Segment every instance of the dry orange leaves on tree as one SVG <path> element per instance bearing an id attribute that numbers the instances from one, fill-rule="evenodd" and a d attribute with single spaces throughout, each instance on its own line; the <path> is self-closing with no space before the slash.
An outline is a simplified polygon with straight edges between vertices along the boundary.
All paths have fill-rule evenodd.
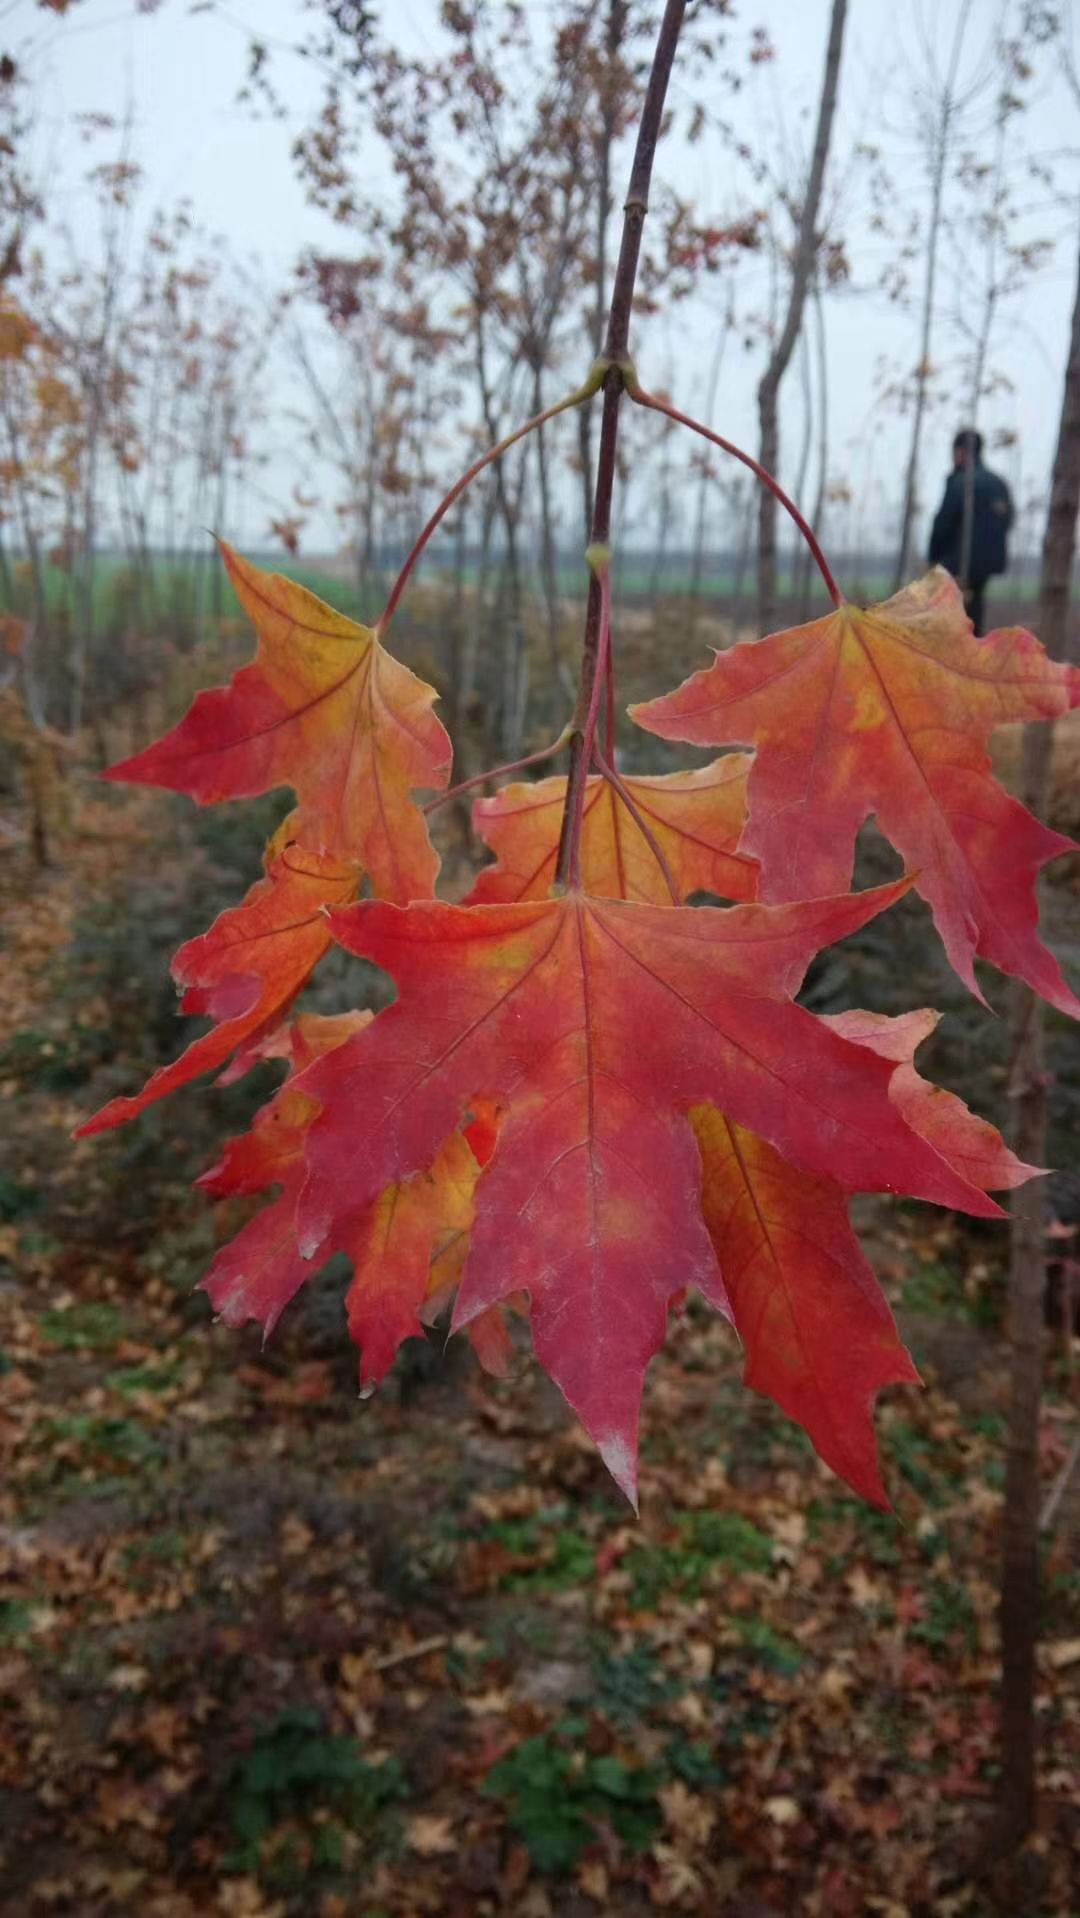
<path id="1" fill-rule="evenodd" d="M 645 1371 L 688 1287 L 732 1319 L 745 1347 L 747 1381 L 804 1424 L 822 1457 L 861 1494 L 882 1504 L 871 1411 L 880 1386 L 916 1376 L 847 1215 L 853 1190 L 898 1191 L 988 1217 L 999 1210 L 987 1194 L 1030 1177 L 990 1126 L 919 1076 L 911 1060 L 936 1015 L 815 1017 L 795 1001 L 808 961 L 917 886 L 930 900 L 954 965 L 970 985 L 978 952 L 1034 981 L 1063 1009 L 1076 1005 L 1034 932 L 1034 870 L 1068 843 L 1039 826 L 992 780 L 984 744 L 992 724 L 1075 703 L 1078 676 L 1049 662 L 1028 633 L 972 638 L 952 585 L 937 574 L 881 609 L 841 606 L 825 620 L 721 653 L 709 670 L 636 713 L 653 731 L 751 747 L 692 772 L 621 778 L 596 740 L 599 693 L 610 658 L 610 589 L 603 555 L 595 681 L 576 723 L 579 775 L 510 784 L 475 803 L 476 831 L 496 856 L 460 907 L 433 898 L 436 864 L 417 794 L 445 786 L 449 745 L 432 711 L 433 693 L 387 653 L 380 634 L 340 618 L 303 588 L 224 552 L 260 638 L 257 657 L 222 690 L 201 694 L 179 727 L 112 775 L 172 786 L 204 802 L 291 785 L 299 803 L 268 849 L 266 876 L 175 962 L 186 1010 L 209 1012 L 217 1025 L 134 1098 L 113 1100 L 84 1130 L 116 1124 L 199 1072 L 280 1056 L 289 1072 L 279 1092 L 199 1183 L 215 1197 L 278 1190 L 217 1257 L 204 1285 L 223 1319 L 272 1327 L 298 1288 L 336 1252 L 354 1271 L 342 1303 L 366 1390 L 385 1374 L 401 1342 L 454 1295 L 453 1318 L 495 1370 L 507 1367 L 507 1303 L 527 1318 L 534 1350 L 588 1428 L 619 1485 L 634 1498 L 638 1417 Z M 289 1015 L 296 994 L 333 941 L 384 969 L 398 996 L 385 1010 L 330 1019 Z M 856 895 L 848 891 L 854 834 L 870 810 L 915 869 L 911 877 Z M 737 904 L 679 905 L 699 893 Z"/>

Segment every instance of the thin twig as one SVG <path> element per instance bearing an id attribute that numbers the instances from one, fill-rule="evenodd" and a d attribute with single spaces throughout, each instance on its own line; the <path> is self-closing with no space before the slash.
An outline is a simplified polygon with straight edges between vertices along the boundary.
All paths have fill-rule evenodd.
<path id="1" fill-rule="evenodd" d="M 613 284 L 604 349 L 607 366 L 603 384 L 604 397 L 590 543 L 604 548 L 609 544 L 617 449 L 619 408 L 625 381 L 624 365 L 628 360 L 630 318 L 654 159 L 661 129 L 666 95 L 686 7 L 686 0 L 666 0 L 645 94 L 626 199 L 619 255 Z M 591 752 L 584 746 L 583 727 L 591 701 L 599 663 L 602 601 L 601 580 L 594 570 L 587 600 L 575 736 L 571 739 L 571 760 L 555 876 L 558 885 L 572 884 L 571 867 L 578 854 L 576 842 Z"/>
<path id="2" fill-rule="evenodd" d="M 566 727 L 556 740 L 544 748 L 518 759 L 481 772 L 461 782 L 432 799 L 422 809 L 425 815 L 481 784 L 544 762 L 557 755 L 567 743 L 570 737 L 570 728 Z"/>
<path id="3" fill-rule="evenodd" d="M 776 499 L 792 519 L 812 554 L 834 606 L 843 604 L 843 597 L 814 533 L 802 514 L 774 477 L 751 456 L 738 446 L 657 396 L 644 390 L 630 371 L 627 380 L 627 390 L 631 399 L 650 410 L 654 410 L 697 433 L 742 463 Z"/>
<path id="4" fill-rule="evenodd" d="M 376 627 L 379 634 L 385 636 L 410 575 L 432 535 L 455 502 L 477 476 L 521 440 L 568 409 L 581 405 L 599 390 L 607 371 L 607 362 L 598 361 L 580 388 L 531 418 L 477 458 L 446 494 L 429 519 L 414 543 L 395 581 Z"/>
<path id="5" fill-rule="evenodd" d="M 450 1641 L 444 1633 L 423 1639 L 411 1645 L 386 1654 L 375 1660 L 371 1668 L 375 1673 L 380 1673 L 446 1648 Z"/>
<path id="6" fill-rule="evenodd" d="M 1045 1500 L 1039 1519 L 1039 1532 L 1047 1532 L 1051 1530 L 1058 1509 L 1080 1457 L 1080 1434 L 1078 1434 Z"/>

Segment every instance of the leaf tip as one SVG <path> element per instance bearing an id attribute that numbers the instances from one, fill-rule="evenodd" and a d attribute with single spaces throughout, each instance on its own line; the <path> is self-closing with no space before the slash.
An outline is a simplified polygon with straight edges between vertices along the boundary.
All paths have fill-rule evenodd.
<path id="1" fill-rule="evenodd" d="M 604 1434 L 596 1433 L 594 1437 L 600 1456 L 612 1477 L 629 1502 L 636 1516 L 639 1512 L 636 1449 L 624 1433 L 613 1431 Z"/>
<path id="2" fill-rule="evenodd" d="M 95 1136 L 102 1132 L 116 1128 L 132 1115 L 126 1109 L 131 1102 L 121 1097 L 109 1101 L 96 1112 L 74 1129 L 71 1135 L 73 1139 L 78 1140 Z"/>

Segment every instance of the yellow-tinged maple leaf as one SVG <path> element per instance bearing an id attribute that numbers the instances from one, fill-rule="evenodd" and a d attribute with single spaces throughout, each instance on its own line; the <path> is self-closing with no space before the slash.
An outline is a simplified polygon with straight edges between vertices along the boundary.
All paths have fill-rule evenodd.
<path id="1" fill-rule="evenodd" d="M 354 1262 L 354 1276 L 345 1299 L 349 1333 L 361 1351 L 361 1385 L 373 1384 L 385 1375 L 403 1339 L 422 1333 L 421 1308 L 430 1297 L 444 1296 L 460 1275 L 475 1210 L 475 1191 L 482 1168 L 468 1140 L 468 1128 L 445 1141 L 429 1170 L 386 1189 L 364 1215 L 357 1230 L 344 1233 L 341 1246 Z M 504 1370 L 502 1342 L 488 1323 L 480 1332 L 480 1356 L 499 1354 L 499 1360 L 489 1369 Z M 496 1310 L 492 1316 L 502 1325 L 502 1314 Z"/>
<path id="2" fill-rule="evenodd" d="M 702 891 L 740 902 L 756 898 L 757 863 L 736 850 L 745 822 L 749 755 L 732 753 L 701 769 L 653 777 L 625 776 L 623 782 L 662 850 L 681 899 Z M 555 777 L 532 783 L 515 783 L 473 804 L 474 830 L 497 855 L 497 863 L 482 871 L 465 904 L 498 903 L 547 898 L 554 876 L 566 790 L 566 778 Z M 597 776 L 587 781 L 581 839 L 583 881 L 591 894 L 666 906 L 671 901 L 664 874 L 641 829 L 610 783 Z"/>
<path id="3" fill-rule="evenodd" d="M 236 592 L 259 637 L 255 660 L 234 675 L 229 686 L 199 693 L 184 719 L 161 740 L 109 770 L 108 778 L 160 786 L 188 793 L 200 803 L 254 796 L 280 786 L 292 786 L 300 800 L 294 830 L 300 843 L 321 854 L 358 861 L 367 870 L 375 894 L 401 902 L 431 895 L 439 863 L 412 791 L 445 786 L 451 759 L 450 739 L 431 709 L 435 691 L 384 650 L 377 631 L 350 621 L 295 581 L 257 568 L 222 542 L 221 550 Z"/>

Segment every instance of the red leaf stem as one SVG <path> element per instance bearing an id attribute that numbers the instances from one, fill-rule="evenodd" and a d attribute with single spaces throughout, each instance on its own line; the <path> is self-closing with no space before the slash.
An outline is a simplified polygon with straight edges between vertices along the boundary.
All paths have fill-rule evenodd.
<path id="1" fill-rule="evenodd" d="M 794 522 L 812 554 L 834 606 L 843 604 L 843 596 L 813 531 L 795 504 L 772 475 L 751 456 L 735 444 L 659 397 L 648 392 L 638 384 L 631 367 L 625 370 L 626 389 L 631 399 L 640 405 L 658 412 L 697 433 L 745 465 L 776 499 Z"/>
<path id="2" fill-rule="evenodd" d="M 423 807 L 424 814 L 429 814 L 449 801 L 489 781 L 545 762 L 558 754 L 567 743 L 570 736 L 570 729 L 566 727 L 558 739 L 541 749 L 512 762 L 508 762 L 480 772 L 439 794 Z"/>
<path id="3" fill-rule="evenodd" d="M 478 457 L 447 492 L 426 523 L 406 558 L 390 592 L 376 629 L 381 637 L 385 636 L 409 578 L 424 549 L 446 514 L 475 478 L 491 464 L 521 440 L 565 411 L 582 404 L 600 389 L 608 369 L 608 361 L 601 359 L 594 364 L 582 386 L 531 418 Z"/>

